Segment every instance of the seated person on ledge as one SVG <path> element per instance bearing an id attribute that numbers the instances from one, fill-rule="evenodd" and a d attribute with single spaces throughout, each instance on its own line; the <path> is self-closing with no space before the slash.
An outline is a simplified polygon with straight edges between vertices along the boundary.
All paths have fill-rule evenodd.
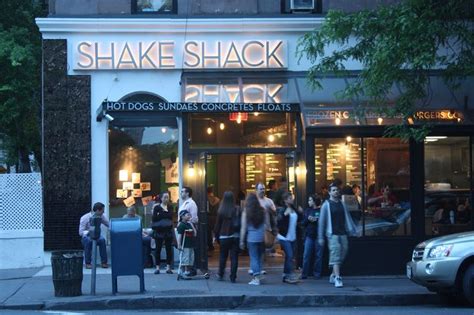
<path id="1" fill-rule="evenodd" d="M 107 227 L 109 227 L 109 221 L 104 214 L 105 204 L 98 202 L 93 205 L 93 210 L 85 214 L 80 218 L 79 233 L 81 237 L 81 242 L 84 248 L 86 269 L 92 269 L 92 248 L 93 240 L 89 236 L 89 231 L 91 224 L 90 220 L 92 216 L 101 217 L 101 223 Z M 97 242 L 97 246 L 99 246 L 99 251 L 101 259 L 101 266 L 104 268 L 108 268 L 107 259 L 106 243 L 104 237 L 101 235 Z"/>
<path id="2" fill-rule="evenodd" d="M 386 183 L 382 184 L 380 190 L 374 193 L 368 200 L 368 205 L 374 207 L 382 207 L 393 206 L 397 203 L 397 199 L 393 193 L 392 192 L 392 185 L 390 184 L 384 184 Z"/>

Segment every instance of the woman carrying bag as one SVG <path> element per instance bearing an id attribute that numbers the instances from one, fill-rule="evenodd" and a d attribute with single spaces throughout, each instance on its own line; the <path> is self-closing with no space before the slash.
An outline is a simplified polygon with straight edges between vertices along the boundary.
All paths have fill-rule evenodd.
<path id="1" fill-rule="evenodd" d="M 220 245 L 218 280 L 221 281 L 223 280 L 226 262 L 230 253 L 231 268 L 230 271 L 230 281 L 235 284 L 238 266 L 239 243 L 240 229 L 240 209 L 235 205 L 234 196 L 231 191 L 226 191 L 224 194 L 219 206 L 217 214 L 217 223 L 214 232 L 216 240 Z"/>
<path id="2" fill-rule="evenodd" d="M 297 211 L 293 203 L 294 203 L 293 195 L 289 192 L 285 192 L 282 197 L 285 206 L 277 208 L 277 223 L 279 234 L 278 232 L 277 238 L 285 254 L 285 258 L 282 282 L 293 284 L 298 282 L 298 280 L 294 273 L 294 265 L 293 260 L 296 254 L 295 250 L 297 227 L 298 222 L 302 218 L 302 214 Z"/>
<path id="3" fill-rule="evenodd" d="M 171 266 L 173 254 L 172 247 L 175 238 L 172 219 L 173 215 L 170 203 L 169 193 L 167 191 L 160 194 L 160 202 L 155 204 L 153 208 L 152 223 L 153 234 L 156 244 L 156 267 L 155 274 L 160 274 L 160 259 L 163 242 L 165 243 L 166 257 L 167 268 L 165 273 L 172 274 Z"/>

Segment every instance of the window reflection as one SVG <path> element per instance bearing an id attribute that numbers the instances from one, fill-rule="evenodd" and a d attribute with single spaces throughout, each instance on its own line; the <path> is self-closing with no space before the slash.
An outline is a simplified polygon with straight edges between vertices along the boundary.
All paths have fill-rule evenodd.
<path id="1" fill-rule="evenodd" d="M 455 233 L 470 230 L 470 223 L 472 207 L 470 203 L 469 162 L 469 137 L 458 137 L 432 136 L 425 139 L 424 149 L 425 153 L 425 233 L 428 235 L 441 235 Z"/>
<path id="2" fill-rule="evenodd" d="M 173 0 L 137 0 L 136 4 L 137 10 L 138 13 L 155 12 L 165 13 L 169 13 L 173 11 L 174 10 L 173 5 Z"/>
<path id="3" fill-rule="evenodd" d="M 109 182 L 110 218 L 122 217 L 126 213 L 126 209 L 131 203 L 135 206 L 144 226 L 149 226 L 151 212 L 146 211 L 148 203 L 151 207 L 151 198 L 163 191 L 167 190 L 171 192 L 170 196 L 173 202 L 177 201 L 178 184 L 179 180 L 178 167 L 178 129 L 167 126 L 155 126 L 151 127 L 114 127 L 109 130 Z"/>
<path id="4" fill-rule="evenodd" d="M 409 146 L 398 139 L 382 138 L 353 138 L 349 136 L 345 138 L 325 139 L 315 139 L 315 169 L 316 189 L 322 199 L 328 199 L 327 188 L 331 182 L 336 182 L 341 188 L 343 202 L 361 231 L 367 236 L 392 235 L 407 235 L 411 234 L 410 223 L 411 212 L 409 191 L 410 183 Z M 362 169 L 366 178 L 362 178 Z"/>

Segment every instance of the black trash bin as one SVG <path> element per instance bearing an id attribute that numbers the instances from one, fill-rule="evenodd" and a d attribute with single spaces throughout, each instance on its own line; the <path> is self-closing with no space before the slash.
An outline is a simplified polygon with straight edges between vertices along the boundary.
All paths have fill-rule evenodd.
<path id="1" fill-rule="evenodd" d="M 53 251 L 51 256 L 52 276 L 54 287 L 56 297 L 65 297 L 78 296 L 82 295 L 83 265 L 83 251 L 78 250 L 70 251 Z"/>

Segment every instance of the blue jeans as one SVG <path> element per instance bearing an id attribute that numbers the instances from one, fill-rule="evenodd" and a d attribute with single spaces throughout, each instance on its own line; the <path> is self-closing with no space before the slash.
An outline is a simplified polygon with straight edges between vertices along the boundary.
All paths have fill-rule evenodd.
<path id="1" fill-rule="evenodd" d="M 81 242 L 84 248 L 85 254 L 85 263 L 87 264 L 91 264 L 92 257 L 92 246 L 93 240 L 87 236 L 83 236 L 81 240 Z M 101 259 L 101 263 L 107 263 L 107 257 L 106 244 L 105 239 L 101 236 L 97 241 L 97 246 L 99 246 L 99 251 Z"/>
<path id="2" fill-rule="evenodd" d="M 305 239 L 303 259 L 303 266 L 302 277 L 308 277 L 310 270 L 310 265 L 312 258 L 314 258 L 313 273 L 314 277 L 321 277 L 322 269 L 322 261 L 323 247 L 319 245 L 318 240 L 307 237 Z"/>
<path id="3" fill-rule="evenodd" d="M 253 271 L 253 275 L 256 276 L 260 275 L 262 268 L 262 264 L 264 249 L 264 243 L 262 242 L 247 242 L 247 245 L 250 257 L 250 267 Z"/>
<path id="4" fill-rule="evenodd" d="M 293 260 L 295 252 L 295 245 L 296 241 L 291 241 L 279 240 L 279 242 L 285 254 L 284 268 L 283 272 L 285 276 L 292 274 L 293 270 Z"/>

